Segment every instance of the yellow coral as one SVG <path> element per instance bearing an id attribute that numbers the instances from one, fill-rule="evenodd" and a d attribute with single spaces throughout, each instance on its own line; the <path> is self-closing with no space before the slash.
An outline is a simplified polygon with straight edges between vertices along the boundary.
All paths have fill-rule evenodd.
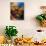
<path id="1" fill-rule="evenodd" d="M 44 38 L 43 37 L 42 42 L 46 42 L 46 38 Z"/>
<path id="2" fill-rule="evenodd" d="M 3 44 L 5 41 L 5 37 L 4 36 L 0 36 L 0 44 Z"/>

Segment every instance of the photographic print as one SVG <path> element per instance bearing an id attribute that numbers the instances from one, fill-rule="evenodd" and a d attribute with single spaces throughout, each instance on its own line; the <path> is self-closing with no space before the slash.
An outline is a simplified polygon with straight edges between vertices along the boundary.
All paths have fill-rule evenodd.
<path id="1" fill-rule="evenodd" d="M 24 2 L 11 2 L 10 5 L 10 19 L 13 20 L 24 20 Z"/>

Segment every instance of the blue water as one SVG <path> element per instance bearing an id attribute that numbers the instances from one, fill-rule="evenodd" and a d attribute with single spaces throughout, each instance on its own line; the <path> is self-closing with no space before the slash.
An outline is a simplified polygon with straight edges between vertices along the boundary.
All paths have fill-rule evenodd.
<path id="1" fill-rule="evenodd" d="M 19 2 L 18 5 L 20 7 L 24 7 L 24 2 Z"/>

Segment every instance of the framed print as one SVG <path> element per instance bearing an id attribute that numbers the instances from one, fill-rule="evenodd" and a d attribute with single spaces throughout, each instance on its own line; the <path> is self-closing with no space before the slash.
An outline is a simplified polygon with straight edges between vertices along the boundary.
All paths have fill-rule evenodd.
<path id="1" fill-rule="evenodd" d="M 10 19 L 13 20 L 24 20 L 24 2 L 11 2 L 10 5 Z"/>

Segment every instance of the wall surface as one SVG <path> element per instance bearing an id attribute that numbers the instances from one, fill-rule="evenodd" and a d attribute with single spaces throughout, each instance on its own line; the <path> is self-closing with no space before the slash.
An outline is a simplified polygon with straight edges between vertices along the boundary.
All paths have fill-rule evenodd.
<path id="1" fill-rule="evenodd" d="M 37 33 L 36 31 L 37 29 L 41 29 L 45 30 L 46 33 L 46 28 L 44 28 L 40 27 L 36 21 L 35 16 L 36 16 L 41 13 L 40 6 L 46 5 L 46 0 L 0 0 L 0 34 L 4 34 L 4 29 L 6 25 L 15 25 L 17 27 L 19 34 L 18 32 L 18 36 L 21 36 L 23 33 L 24 37 L 26 36 L 30 37 L 35 34 L 35 36 L 37 36 L 42 37 L 40 36 L 44 34 L 43 33 Z M 19 20 L 11 21 L 10 18 L 10 2 L 24 2 L 25 3 L 25 7 L 24 20 L 20 20 L 19 22 Z M 44 32 L 45 36 L 46 34 Z M 39 35 L 36 35 L 37 34 Z"/>

